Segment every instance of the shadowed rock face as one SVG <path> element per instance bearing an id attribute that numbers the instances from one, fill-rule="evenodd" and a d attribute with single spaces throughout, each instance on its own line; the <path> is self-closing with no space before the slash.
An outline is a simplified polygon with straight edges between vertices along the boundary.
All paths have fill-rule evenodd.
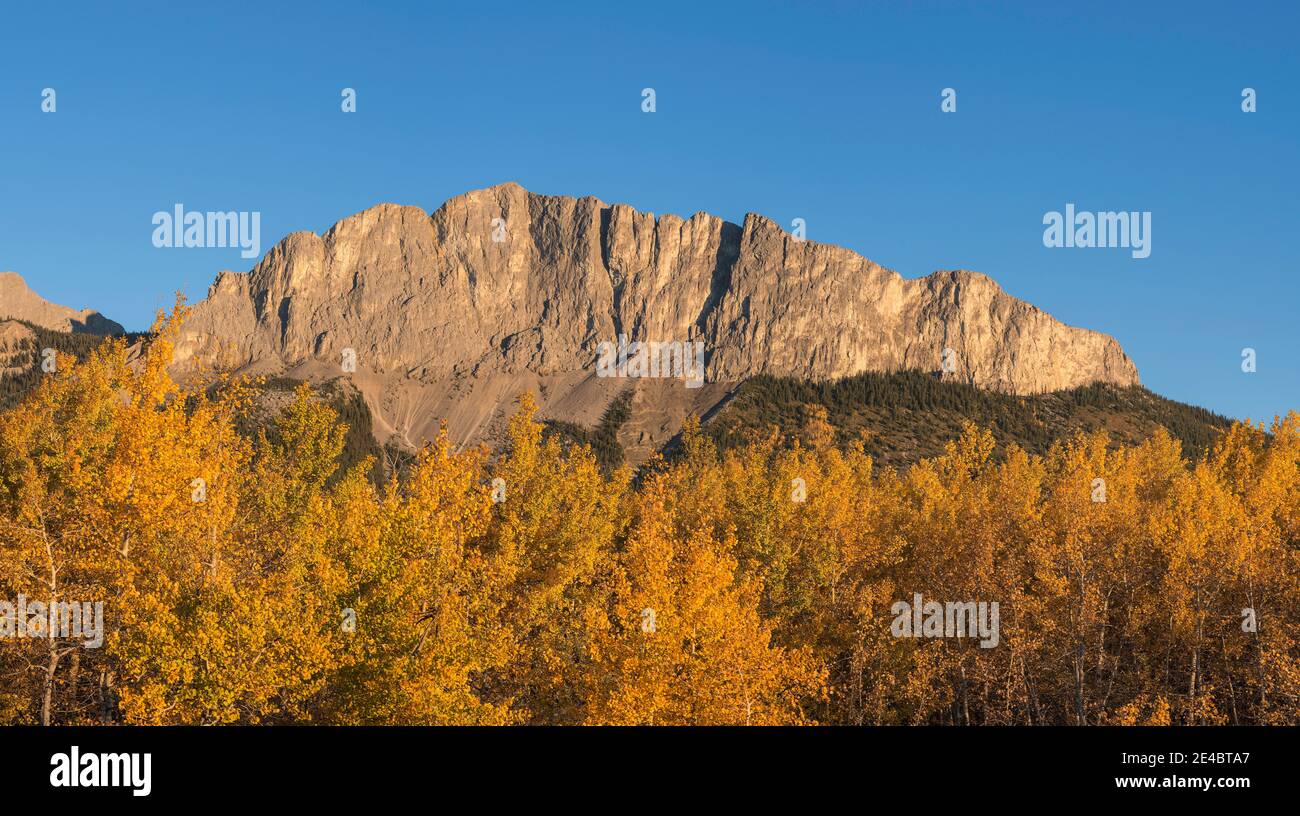
<path id="1" fill-rule="evenodd" d="M 56 331 L 95 334 L 100 335 L 121 334 L 125 331 L 122 326 L 91 309 L 76 310 L 46 301 L 30 289 L 21 276 L 14 272 L 0 272 L 0 318 L 16 318 Z"/>
<path id="2" fill-rule="evenodd" d="M 189 320 L 177 353 L 178 364 L 276 370 L 308 366 L 336 373 L 345 348 L 354 350 L 358 369 L 385 380 L 367 399 L 395 432 L 406 433 L 422 422 L 395 423 L 384 406 L 399 379 L 438 385 L 432 411 L 472 397 L 473 383 L 457 389 L 448 383 L 489 381 L 545 390 L 551 380 L 562 383 L 565 394 L 543 394 L 543 403 L 559 403 L 584 381 L 597 405 L 617 391 L 609 379 L 593 384 L 598 343 L 626 334 L 631 341 L 703 341 L 708 383 L 729 384 L 759 373 L 818 379 L 911 368 L 940 371 L 945 347 L 954 351 L 952 376 L 980 386 L 1021 394 L 1072 387 L 1097 381 L 1126 385 L 1139 382 L 1135 367 L 1112 337 L 1065 325 L 1007 294 L 983 274 L 950 270 L 910 281 L 846 249 L 796 239 L 770 220 L 751 213 L 740 226 L 700 212 L 685 221 L 586 198 L 539 196 L 511 183 L 454 197 L 431 215 L 413 206 L 380 205 L 340 221 L 324 234 L 294 233 L 275 246 L 250 273 L 221 273 Z M 495 401 L 512 388 L 492 387 Z"/>

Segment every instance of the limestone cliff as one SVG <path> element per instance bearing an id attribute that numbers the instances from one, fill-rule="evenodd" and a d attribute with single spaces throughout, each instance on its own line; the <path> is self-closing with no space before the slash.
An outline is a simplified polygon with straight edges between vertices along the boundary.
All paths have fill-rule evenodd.
<path id="1" fill-rule="evenodd" d="M 567 419 L 590 419 L 627 382 L 594 377 L 598 344 L 625 335 L 632 341 L 699 341 L 704 344 L 706 388 L 675 398 L 674 414 L 706 407 L 735 383 L 760 372 L 818 380 L 901 368 L 939 371 L 948 348 L 953 378 L 1020 395 L 1098 382 L 1137 384 L 1137 370 L 1113 338 L 1067 325 L 1003 292 L 990 278 L 970 271 L 945 271 L 911 280 L 840 247 L 798 240 L 765 217 L 749 214 L 739 226 L 701 212 L 685 220 L 583 198 L 537 195 L 511 183 L 454 197 L 430 216 L 417 207 L 383 204 L 342 220 L 322 235 L 295 232 L 279 243 L 248 273 L 223 272 L 194 310 L 177 351 L 179 365 L 292 371 L 318 377 L 338 373 L 344 354 L 355 354 L 357 379 L 384 429 L 415 445 L 439 419 L 452 419 L 453 433 L 467 441 L 480 435 L 519 389 L 531 388 Z M 637 383 L 638 388 L 671 389 L 676 383 Z"/>

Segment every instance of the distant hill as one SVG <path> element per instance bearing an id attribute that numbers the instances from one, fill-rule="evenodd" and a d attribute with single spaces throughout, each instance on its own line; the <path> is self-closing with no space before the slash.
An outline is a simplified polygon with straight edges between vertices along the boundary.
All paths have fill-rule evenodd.
<path id="1" fill-rule="evenodd" d="M 101 335 L 124 334 L 124 329 L 120 324 L 106 318 L 97 311 L 87 308 L 78 310 L 45 300 L 28 287 L 24 279 L 17 273 L 3 270 L 0 274 L 0 319 L 18 319 L 55 331 Z"/>
<path id="2" fill-rule="evenodd" d="M 797 438 L 807 442 L 823 409 L 840 445 L 846 445 L 865 435 L 867 450 L 879 464 L 898 467 L 941 453 L 944 443 L 959 435 L 963 418 L 993 431 L 1001 451 L 1013 443 L 1033 453 L 1044 453 L 1052 443 L 1079 430 L 1107 429 L 1115 444 L 1138 444 L 1161 425 L 1182 442 L 1185 455 L 1198 458 L 1233 421 L 1210 411 L 1164 398 L 1140 386 L 1119 386 L 1100 383 L 1038 395 L 1018 396 L 939 379 L 930 373 L 866 373 L 827 384 L 761 376 L 745 381 L 703 426 L 721 449 L 739 445 L 749 434 L 780 428 L 788 444 Z"/>

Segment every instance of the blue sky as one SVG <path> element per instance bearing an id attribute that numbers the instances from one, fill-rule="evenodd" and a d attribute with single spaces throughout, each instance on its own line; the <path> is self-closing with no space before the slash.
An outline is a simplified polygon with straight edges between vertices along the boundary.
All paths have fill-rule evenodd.
<path id="1" fill-rule="evenodd" d="M 1107 3 L 741 3 L 330 3 L 126 4 L 8 5 L 0 14 L 0 268 L 18 271 L 43 297 L 75 307 L 91 306 L 135 330 L 178 290 L 200 299 L 217 270 L 251 268 L 236 249 L 156 249 L 151 216 L 180 202 L 195 210 L 260 210 L 263 252 L 289 231 L 324 229 L 349 214 L 384 201 L 434 208 L 455 194 L 512 179 L 539 193 L 596 196 L 658 213 L 705 210 L 738 222 L 751 210 L 785 223 L 804 217 L 810 239 L 844 245 L 911 278 L 946 268 L 976 269 L 1067 323 L 1108 332 L 1122 342 L 1151 390 L 1238 417 L 1267 418 L 1300 406 L 1300 271 L 1292 245 L 1300 212 L 1300 65 L 1295 4 Z M 1044 248 L 1042 216 L 1071 202 L 1080 210 L 1151 211 L 1152 254 L 1138 261 L 1127 250 Z M 358 90 L 357 113 L 339 111 L 344 86 Z M 957 90 L 957 113 L 940 112 L 940 91 Z M 57 113 L 41 113 L 41 90 L 57 90 Z M 1241 372 L 1241 351 L 1256 348 L 1258 371 Z M 1258 93 L 1257 113 L 1240 111 L 1245 86 Z M 640 111 L 644 87 L 657 90 L 657 112 Z"/>

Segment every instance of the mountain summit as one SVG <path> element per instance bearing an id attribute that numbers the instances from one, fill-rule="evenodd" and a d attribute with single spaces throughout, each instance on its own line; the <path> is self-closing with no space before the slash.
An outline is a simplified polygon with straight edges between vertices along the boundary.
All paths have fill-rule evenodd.
<path id="1" fill-rule="evenodd" d="M 122 326 L 91 309 L 76 310 L 46 301 L 29 288 L 24 279 L 15 271 L 0 272 L 0 319 L 19 319 L 55 331 L 106 335 L 124 333 Z"/>
<path id="2" fill-rule="evenodd" d="M 655 416 L 641 431 L 654 444 L 689 412 L 705 413 L 741 381 L 759 374 L 826 381 L 865 372 L 920 369 L 981 387 L 1016 394 L 1042 393 L 1091 383 L 1138 384 L 1137 369 L 1113 338 L 1063 324 L 974 271 L 942 271 L 911 281 L 844 248 L 798 239 L 764 216 L 748 214 L 740 226 L 707 214 L 657 216 L 589 197 L 542 196 L 510 183 L 458 195 L 430 215 L 414 206 L 378 205 L 340 221 L 322 235 L 302 231 L 287 236 L 248 273 L 222 272 L 194 310 L 177 351 L 178 364 L 330 377 L 351 354 L 357 368 L 352 375 L 376 415 L 378 429 L 415 446 L 446 418 L 454 437 L 467 442 L 483 436 L 521 389 L 532 389 L 551 417 L 593 422 L 616 395 L 631 386 Z M 622 336 L 630 341 L 703 343 L 705 387 L 686 391 L 681 380 L 624 380 L 596 377 L 597 348 Z"/>

